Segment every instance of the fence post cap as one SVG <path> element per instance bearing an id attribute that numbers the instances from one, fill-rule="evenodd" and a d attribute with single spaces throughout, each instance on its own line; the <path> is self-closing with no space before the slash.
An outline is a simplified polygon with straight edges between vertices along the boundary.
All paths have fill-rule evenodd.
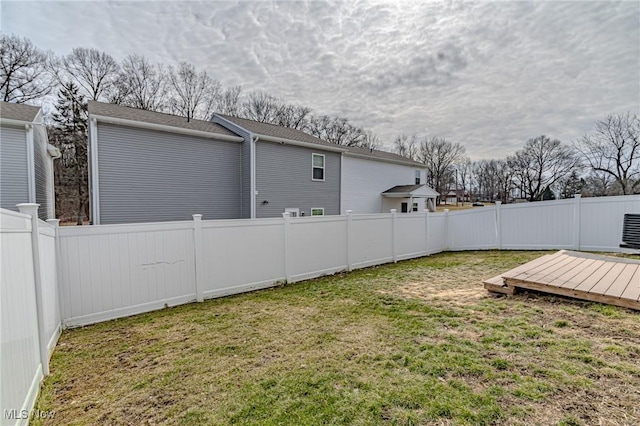
<path id="1" fill-rule="evenodd" d="M 40 204 L 36 203 L 21 203 L 16 205 L 21 213 L 26 214 L 37 213 Z"/>
<path id="2" fill-rule="evenodd" d="M 201 214 L 194 214 L 192 215 L 194 220 L 198 220 L 202 219 L 203 215 Z"/>
<path id="3" fill-rule="evenodd" d="M 60 219 L 48 219 L 45 221 L 55 227 L 59 227 L 60 225 Z"/>
<path id="4" fill-rule="evenodd" d="M 289 218 L 290 216 L 290 212 L 284 212 L 282 213 L 283 217 L 284 218 Z"/>
<path id="5" fill-rule="evenodd" d="M 574 198 L 578 199 L 581 198 L 581 194 L 580 193 L 576 193 L 575 195 L 574 193 Z"/>
<path id="6" fill-rule="evenodd" d="M 350 215 L 350 213 L 351 215 L 353 211 L 351 210 L 346 210 L 346 214 Z"/>
<path id="7" fill-rule="evenodd" d="M 396 213 L 397 211 L 397 209 L 391 209 L 390 212 L 392 213 Z"/>

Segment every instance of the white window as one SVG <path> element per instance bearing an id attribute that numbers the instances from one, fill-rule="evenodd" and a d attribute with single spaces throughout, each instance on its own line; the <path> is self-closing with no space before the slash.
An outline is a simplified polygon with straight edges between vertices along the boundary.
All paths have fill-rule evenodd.
<path id="1" fill-rule="evenodd" d="M 418 212 L 418 203 L 413 203 L 412 206 L 412 211 L 414 212 Z"/>
<path id="2" fill-rule="evenodd" d="M 300 214 L 299 208 L 285 208 L 285 213 L 288 212 L 290 217 L 298 217 Z"/>
<path id="3" fill-rule="evenodd" d="M 311 216 L 324 216 L 324 208 L 311 208 Z"/>
<path id="4" fill-rule="evenodd" d="M 415 184 L 417 185 L 421 184 L 421 174 L 420 170 L 415 170 Z"/>
<path id="5" fill-rule="evenodd" d="M 325 154 L 320 154 L 312 153 L 312 180 L 317 181 L 325 181 Z"/>

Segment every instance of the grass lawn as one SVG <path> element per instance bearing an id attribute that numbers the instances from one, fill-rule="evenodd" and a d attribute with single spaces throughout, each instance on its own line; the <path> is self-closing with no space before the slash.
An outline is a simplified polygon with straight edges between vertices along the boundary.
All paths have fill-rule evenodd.
<path id="1" fill-rule="evenodd" d="M 640 313 L 625 309 L 531 293 L 509 297 L 489 296 L 480 282 L 539 256 L 544 253 L 483 251 L 443 254 L 304 282 L 258 292 L 182 306 L 63 332 L 53 356 L 50 375 L 45 381 L 36 408 L 57 413 L 47 424 L 317 424 L 398 424 L 471 425 L 494 424 L 629 425 L 640 424 Z"/>

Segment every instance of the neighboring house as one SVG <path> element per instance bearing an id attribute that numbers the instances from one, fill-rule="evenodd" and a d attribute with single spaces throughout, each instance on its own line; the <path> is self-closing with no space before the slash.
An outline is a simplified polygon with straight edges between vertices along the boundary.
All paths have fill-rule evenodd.
<path id="1" fill-rule="evenodd" d="M 191 120 L 176 116 L 97 102 L 89 102 L 90 162 L 93 224 L 183 220 L 189 219 L 193 213 L 201 213 L 205 219 L 258 218 L 279 217 L 287 210 L 293 216 L 337 215 L 351 210 L 355 213 L 380 213 L 395 207 L 398 211 L 422 211 L 435 192 L 422 183 L 425 176 L 424 166 L 398 155 L 369 149 L 346 147 L 329 143 L 298 130 L 215 113 L 210 122 Z M 398 185 L 416 186 L 406 193 L 387 192 Z"/>
<path id="2" fill-rule="evenodd" d="M 89 157 L 90 171 L 92 224 L 103 224 L 187 220 L 195 213 L 203 214 L 204 219 L 229 219 L 243 217 L 241 200 L 248 195 L 242 184 L 242 138 L 212 122 L 192 120 L 177 116 L 98 102 L 90 102 L 88 106 L 90 135 Z"/>
<path id="3" fill-rule="evenodd" d="M 351 148 L 344 154 L 342 168 L 343 172 L 342 195 L 342 211 L 351 210 L 355 213 L 372 213 L 387 212 L 391 209 L 395 209 L 399 212 L 423 211 L 429 209 L 435 212 L 435 200 L 438 194 L 424 183 L 426 178 L 426 172 L 425 165 L 393 153 L 362 148 Z M 413 186 L 409 190 L 406 186 Z"/>
<path id="4" fill-rule="evenodd" d="M 432 199 L 431 206 L 435 212 L 435 198 L 438 194 L 423 183 L 426 176 L 425 166 L 397 154 L 376 150 L 332 144 L 298 130 L 215 113 L 212 120 L 243 136 L 247 145 L 247 155 L 255 172 L 254 176 L 248 175 L 247 180 L 254 189 L 255 197 L 248 201 L 254 213 L 252 217 L 275 217 L 288 210 L 295 215 L 336 215 L 350 210 L 356 213 L 380 213 L 395 209 L 399 212 L 423 211 L 427 206 L 427 199 Z M 398 184 L 417 186 L 407 195 L 385 193 Z"/>
<path id="5" fill-rule="evenodd" d="M 265 218 L 281 216 L 283 212 L 288 211 L 294 216 L 333 215 L 340 215 L 341 156 L 346 151 L 344 147 L 329 143 L 298 130 L 251 120 L 218 114 L 214 114 L 212 121 L 220 124 L 235 132 L 244 136 L 247 155 L 245 159 L 250 171 L 246 177 L 254 196 L 246 201 L 252 214 L 243 217 Z"/>
<path id="6" fill-rule="evenodd" d="M 16 205 L 22 203 L 40 203 L 39 216 L 43 220 L 55 218 L 55 201 L 53 171 L 53 159 L 61 157 L 59 150 L 48 143 L 48 139 L 40 108 L 24 104 L 19 104 L 0 102 L 0 207 L 17 211 Z"/>
<path id="7" fill-rule="evenodd" d="M 445 204 L 455 204 L 458 202 L 470 202 L 470 197 L 469 193 L 465 190 L 461 189 L 452 189 L 447 192 L 445 200 Z"/>

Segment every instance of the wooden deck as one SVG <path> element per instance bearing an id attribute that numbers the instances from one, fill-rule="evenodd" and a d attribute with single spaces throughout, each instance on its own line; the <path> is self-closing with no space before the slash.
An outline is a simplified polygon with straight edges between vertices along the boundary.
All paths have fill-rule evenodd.
<path id="1" fill-rule="evenodd" d="M 490 291 L 508 294 L 514 294 L 520 289 L 529 289 L 554 294 L 625 307 L 631 309 L 640 310 L 640 260 L 611 257 L 563 250 L 551 255 L 546 255 L 518 267 L 491 279 L 484 281 L 485 288 Z"/>

